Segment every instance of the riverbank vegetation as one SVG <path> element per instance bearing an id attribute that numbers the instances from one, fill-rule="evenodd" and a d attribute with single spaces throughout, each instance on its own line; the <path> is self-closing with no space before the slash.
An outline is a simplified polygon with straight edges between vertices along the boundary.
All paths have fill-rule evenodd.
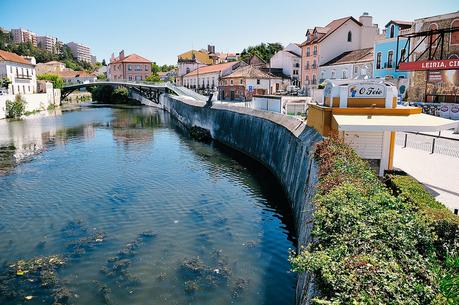
<path id="1" fill-rule="evenodd" d="M 410 177 L 392 173 L 386 177 L 386 184 L 380 180 L 365 162 L 348 146 L 336 139 L 327 139 L 318 145 L 315 156 L 319 164 L 319 180 L 314 201 L 315 209 L 312 236 L 313 242 L 305 248 L 301 249 L 299 255 L 290 257 L 294 271 L 314 273 L 319 292 L 318 296 L 314 299 L 315 304 L 459 304 L 459 277 L 458 236 L 459 219 L 427 193 L 419 183 Z"/>
<path id="2" fill-rule="evenodd" d="M 106 104 L 131 104 L 138 105 L 139 102 L 130 98 L 129 97 L 129 92 L 127 88 L 123 87 L 115 87 L 108 85 L 103 85 L 101 86 L 97 86 L 89 89 L 92 95 L 92 100 L 97 103 Z"/>
<path id="3" fill-rule="evenodd" d="M 16 119 L 21 117 L 24 113 L 26 104 L 25 100 L 18 93 L 15 97 L 14 101 L 7 100 L 6 103 L 6 117 L 8 118 L 12 118 Z"/>

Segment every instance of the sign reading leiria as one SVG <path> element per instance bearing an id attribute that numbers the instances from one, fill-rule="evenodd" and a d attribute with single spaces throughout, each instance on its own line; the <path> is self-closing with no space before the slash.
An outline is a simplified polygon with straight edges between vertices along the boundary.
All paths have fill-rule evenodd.
<path id="1" fill-rule="evenodd" d="M 376 84 L 352 84 L 354 85 L 349 85 L 348 93 L 348 97 L 355 98 L 384 98 L 386 94 L 386 89 L 384 85 Z"/>
<path id="2" fill-rule="evenodd" d="M 406 62 L 400 63 L 399 70 L 411 71 L 436 70 L 450 70 L 459 69 L 459 59 L 448 59 L 446 60 L 426 60 L 414 62 Z"/>

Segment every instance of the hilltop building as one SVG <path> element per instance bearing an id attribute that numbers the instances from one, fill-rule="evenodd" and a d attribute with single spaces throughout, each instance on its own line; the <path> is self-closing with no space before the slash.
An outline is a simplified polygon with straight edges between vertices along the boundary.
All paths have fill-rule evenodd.
<path id="1" fill-rule="evenodd" d="M 58 54 L 59 52 L 60 44 L 57 38 L 49 36 L 37 36 L 37 46 L 42 49 L 49 52 L 54 54 Z"/>
<path id="2" fill-rule="evenodd" d="M 91 52 L 89 47 L 85 45 L 78 43 L 74 42 L 70 42 L 66 44 L 70 49 L 74 58 L 79 61 L 90 63 L 91 63 Z"/>
<path id="3" fill-rule="evenodd" d="M 13 42 L 16 43 L 28 43 L 30 42 L 33 46 L 37 46 L 38 41 L 37 40 L 37 34 L 28 30 L 27 30 L 20 28 L 18 29 L 11 29 L 11 33 L 13 38 Z"/>

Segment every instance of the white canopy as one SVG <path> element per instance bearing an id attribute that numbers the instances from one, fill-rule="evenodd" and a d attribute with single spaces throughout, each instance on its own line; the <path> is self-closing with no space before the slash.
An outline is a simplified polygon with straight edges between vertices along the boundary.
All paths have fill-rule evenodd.
<path id="1" fill-rule="evenodd" d="M 338 125 L 338 131 L 365 131 L 369 132 L 388 131 L 423 132 L 428 132 L 444 130 L 458 127 L 459 122 L 443 118 L 425 114 L 397 115 L 354 115 L 334 114 L 333 117 Z"/>

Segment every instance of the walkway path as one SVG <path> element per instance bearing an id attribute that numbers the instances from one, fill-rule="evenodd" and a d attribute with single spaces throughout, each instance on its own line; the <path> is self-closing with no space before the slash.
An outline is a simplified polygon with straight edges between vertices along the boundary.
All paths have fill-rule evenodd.
<path id="1" fill-rule="evenodd" d="M 394 167 L 402 170 L 406 172 L 422 183 L 426 188 L 436 199 L 444 204 L 453 211 L 459 208 L 459 158 L 437 153 L 433 155 L 426 151 L 408 147 L 404 148 L 397 143 L 395 147 L 394 163 Z"/>

